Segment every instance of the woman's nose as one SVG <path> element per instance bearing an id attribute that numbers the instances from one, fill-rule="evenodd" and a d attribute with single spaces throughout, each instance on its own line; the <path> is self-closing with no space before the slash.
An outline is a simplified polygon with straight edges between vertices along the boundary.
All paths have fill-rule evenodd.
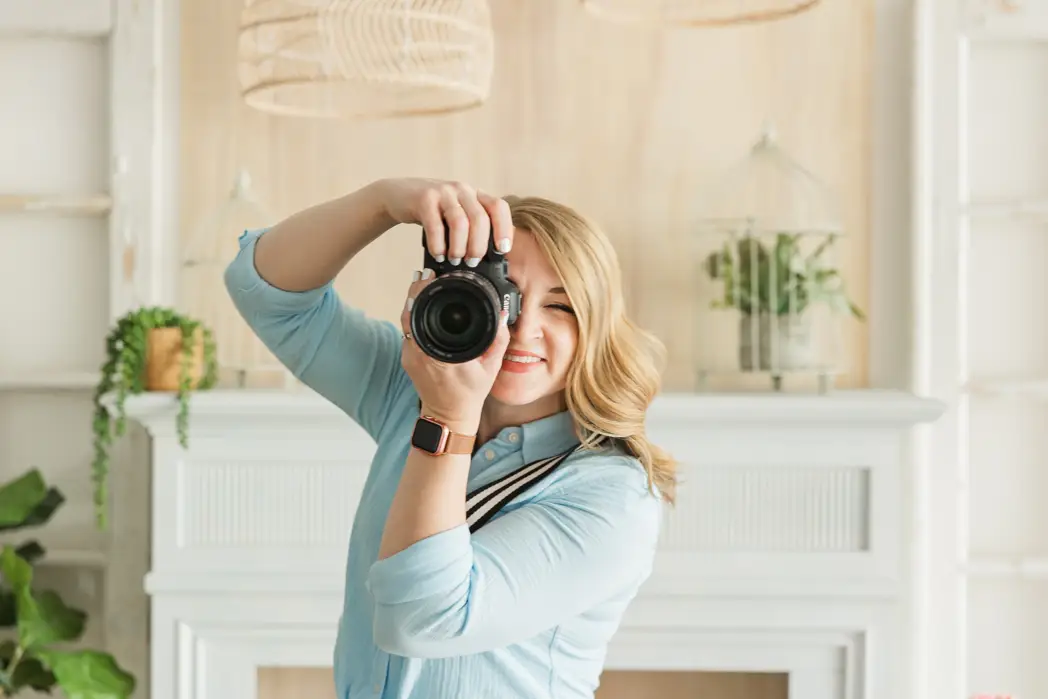
<path id="1" fill-rule="evenodd" d="M 519 339 L 527 339 L 540 338 L 542 334 L 541 326 L 538 315 L 535 311 L 524 306 L 521 310 L 516 321 L 511 327 L 512 334 Z"/>

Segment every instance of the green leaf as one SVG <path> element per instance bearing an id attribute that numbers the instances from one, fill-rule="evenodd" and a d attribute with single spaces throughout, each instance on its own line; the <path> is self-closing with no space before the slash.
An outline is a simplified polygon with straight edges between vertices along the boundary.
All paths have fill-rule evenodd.
<path id="1" fill-rule="evenodd" d="M 48 590 L 37 593 L 24 590 L 17 594 L 18 604 L 18 619 L 19 641 L 24 648 L 32 649 L 58 642 L 77 640 L 83 632 L 87 614 L 81 610 L 67 606 L 55 592 Z"/>
<path id="2" fill-rule="evenodd" d="M 41 650 L 34 652 L 52 671 L 59 685 L 68 699 L 126 699 L 133 693 L 135 686 L 135 678 L 119 667 L 111 655 L 96 651 L 72 651 Z"/>
<path id="3" fill-rule="evenodd" d="M 9 590 L 0 590 L 0 628 L 10 628 L 15 626 L 17 622 L 17 606 L 15 594 Z"/>
<path id="4" fill-rule="evenodd" d="M 6 670 L 17 648 L 17 644 L 11 640 L 5 640 L 0 645 L 0 688 L 2 688 L 4 694 L 9 696 L 13 694 L 13 690 L 11 678 Z"/>
<path id="5" fill-rule="evenodd" d="M 0 526 L 0 531 L 15 529 L 26 527 L 39 526 L 49 521 L 59 507 L 64 503 L 65 499 L 61 492 L 54 488 L 49 488 L 45 496 L 27 516 L 23 521 L 16 525 L 10 526 Z"/>
<path id="6" fill-rule="evenodd" d="M 44 667 L 40 661 L 22 654 L 15 663 L 13 673 L 9 671 L 19 647 L 15 641 L 8 639 L 0 644 L 0 685 L 3 689 L 5 696 L 13 696 L 23 689 L 30 688 L 39 692 L 50 692 L 55 684 L 55 679 L 52 673 Z"/>
<path id="7" fill-rule="evenodd" d="M 16 553 L 23 559 L 31 565 L 35 564 L 39 560 L 45 555 L 46 551 L 39 542 L 33 540 L 23 544 L 16 549 Z"/>
<path id="8" fill-rule="evenodd" d="M 5 545 L 0 553 L 0 572 L 17 597 L 22 591 L 27 591 L 32 581 L 33 571 L 29 563 L 20 557 L 12 545 Z"/>
<path id="9" fill-rule="evenodd" d="M 48 492 L 47 487 L 38 469 L 32 469 L 21 476 L 0 486 L 0 527 L 9 527 L 22 524 L 34 510 L 45 498 Z"/>
<path id="10" fill-rule="evenodd" d="M 27 687 L 39 692 L 50 692 L 56 683 L 56 676 L 42 664 L 41 660 L 31 657 L 23 657 L 8 680 L 14 693 Z"/>
<path id="11" fill-rule="evenodd" d="M 734 309 L 746 315 L 759 313 L 790 314 L 803 314 L 814 304 L 825 304 L 835 311 L 850 313 L 861 321 L 866 314 L 847 298 L 839 271 L 830 267 L 820 256 L 833 244 L 835 236 L 828 236 L 814 251 L 805 257 L 800 245 L 801 235 L 784 231 L 776 234 L 773 245 L 766 246 L 752 236 L 746 235 L 736 240 L 734 246 L 725 243 L 723 250 L 709 255 L 702 266 L 705 273 L 712 279 L 722 282 L 724 294 L 711 302 L 711 307 Z"/>

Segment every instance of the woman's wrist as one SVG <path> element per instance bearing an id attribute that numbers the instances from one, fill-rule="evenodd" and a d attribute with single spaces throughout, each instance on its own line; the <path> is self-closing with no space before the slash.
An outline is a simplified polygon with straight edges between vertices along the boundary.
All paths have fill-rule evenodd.
<path id="1" fill-rule="evenodd" d="M 480 415 L 471 411 L 449 411 L 433 410 L 424 405 L 422 405 L 421 415 L 434 420 L 444 425 L 454 433 L 466 435 L 474 435 L 479 431 Z"/>

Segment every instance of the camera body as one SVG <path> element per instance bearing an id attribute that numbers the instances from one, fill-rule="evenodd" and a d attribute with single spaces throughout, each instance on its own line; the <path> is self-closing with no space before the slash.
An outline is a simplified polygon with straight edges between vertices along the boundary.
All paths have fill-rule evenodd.
<path id="1" fill-rule="evenodd" d="M 522 298 L 518 287 L 508 278 L 509 266 L 504 256 L 496 250 L 493 235 L 489 241 L 488 249 L 478 265 L 472 268 L 436 261 L 427 249 L 424 231 L 422 243 L 424 253 L 423 268 L 433 270 L 435 277 L 415 298 L 410 314 L 411 333 L 418 347 L 429 356 L 446 363 L 463 363 L 479 357 L 489 348 L 497 335 L 500 312 L 505 308 L 509 325 L 514 324 L 519 316 Z"/>

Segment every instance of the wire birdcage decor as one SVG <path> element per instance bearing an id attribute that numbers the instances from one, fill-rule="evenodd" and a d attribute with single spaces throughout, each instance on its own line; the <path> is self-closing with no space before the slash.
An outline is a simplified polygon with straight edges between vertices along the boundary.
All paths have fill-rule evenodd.
<path id="1" fill-rule="evenodd" d="M 246 230 L 258 229 L 272 225 L 273 219 L 253 190 L 250 177 L 246 170 L 240 169 L 227 199 L 195 229 L 185 242 L 181 259 L 179 305 L 184 311 L 208 325 L 214 334 L 220 385 L 241 388 L 248 387 L 252 384 L 268 387 L 294 388 L 296 381 L 249 328 L 233 304 L 224 282 L 224 270 L 239 251 L 239 236 Z"/>
<path id="2" fill-rule="evenodd" d="M 248 105 L 268 113 L 321 118 L 377 118 L 444 113 L 468 109 L 484 103 L 489 95 L 494 63 L 494 40 L 487 0 L 245 0 L 239 31 L 239 62 L 242 97 Z"/>
<path id="3" fill-rule="evenodd" d="M 850 300 L 833 255 L 839 239 L 845 235 L 833 193 L 822 182 L 780 147 L 773 127 L 768 124 L 742 164 L 715 178 L 718 185 L 705 193 L 697 236 L 700 313 L 696 326 L 699 333 L 697 376 L 700 388 L 706 386 L 712 374 L 748 374 L 769 377 L 773 390 L 783 390 L 783 377 L 814 377 L 819 392 L 828 392 L 834 377 L 843 370 L 843 320 L 847 317 L 864 318 L 863 312 Z M 727 347 L 710 341 L 710 337 L 736 337 Z"/>
<path id="4" fill-rule="evenodd" d="M 616 22 L 647 23 L 668 26 L 691 27 L 714 27 L 773 21 L 797 15 L 814 7 L 821 0 L 581 0 L 584 7 L 595 16 Z"/>

